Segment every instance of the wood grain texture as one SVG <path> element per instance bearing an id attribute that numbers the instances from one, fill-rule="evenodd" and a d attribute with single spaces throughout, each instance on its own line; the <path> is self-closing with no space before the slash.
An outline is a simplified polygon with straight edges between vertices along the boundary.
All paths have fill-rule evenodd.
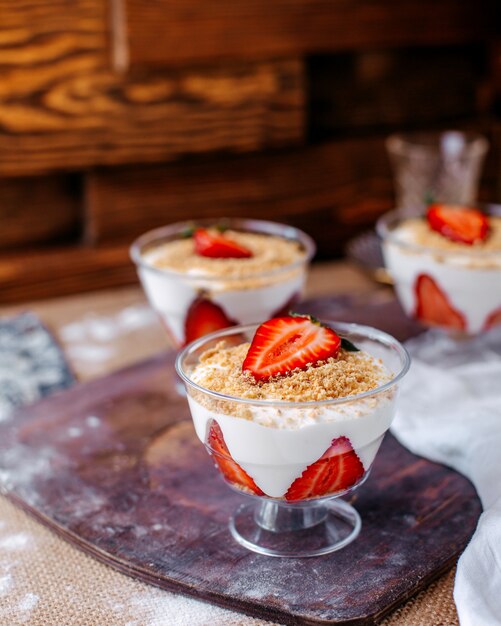
<path id="1" fill-rule="evenodd" d="M 177 220 L 206 217 L 243 216 L 283 221 L 299 226 L 315 237 L 322 255 L 331 257 L 341 252 L 341 247 L 348 237 L 374 222 L 377 216 L 392 206 L 392 183 L 382 138 L 339 141 L 330 144 L 283 152 L 241 157 L 214 162 L 208 161 L 142 168 L 133 168 L 95 171 L 86 176 L 86 217 L 89 241 L 129 240 L 147 229 Z"/>
<path id="2" fill-rule="evenodd" d="M 80 187 L 78 178 L 59 176 L 51 176 L 21 179 L 0 179 L 0 250 L 9 248 L 24 247 L 31 245 L 52 244 L 66 240 L 77 239 L 80 229 Z"/>
<path id="3" fill-rule="evenodd" d="M 4 490 L 11 499 L 76 546 L 125 573 L 155 585 L 285 624 L 372 624 L 451 566 L 473 533 L 481 507 L 471 483 L 454 471 L 412 455 L 389 436 L 385 439 L 368 482 L 354 494 L 353 500 L 363 519 L 363 531 L 357 540 L 336 554 L 303 560 L 266 558 L 247 551 L 230 538 L 226 519 L 244 498 L 229 489 L 217 475 L 189 420 L 186 399 L 179 396 L 174 389 L 173 353 L 167 353 L 101 379 L 78 386 L 19 412 L 14 420 L 0 427 L 0 462 Z M 393 302 L 372 312 L 372 324 L 399 322 L 403 313 Z M 357 312 L 344 311 L 349 318 L 357 319 Z M 370 316 L 370 306 L 362 314 Z"/>
<path id="4" fill-rule="evenodd" d="M 225 65 L 156 72 L 113 73 L 111 69 L 111 53 L 108 46 L 108 4 L 103 0 L 56 0 L 29 0 L 21 4 L 0 0 L 0 175 L 24 175 L 59 169 L 74 169 L 102 164 L 170 160 L 186 154 L 221 151 L 247 151 L 297 142 L 303 138 L 304 95 L 302 62 L 298 59 L 231 62 Z"/>
<path id="5" fill-rule="evenodd" d="M 136 278 L 135 271 L 128 255 L 128 246 L 120 245 L 97 248 L 79 246 L 32 250 L 13 253 L 4 252 L 0 256 L 0 302 L 4 303 L 24 301 L 66 295 L 83 291 L 90 291 L 133 283 Z"/>
<path id="6" fill-rule="evenodd" d="M 494 27 L 492 0 L 442 0 L 438 2 L 431 0 L 363 0 L 356 2 L 349 0 L 242 0 L 236 3 L 229 0 L 214 0 L 209 3 L 202 0 L 126 0 L 127 8 L 131 63 L 138 65 L 158 64 L 163 65 L 186 63 L 208 58 L 231 57 L 247 58 L 256 54 L 268 55 L 299 54 L 385 47 L 458 43 L 477 41 L 486 37 Z"/>

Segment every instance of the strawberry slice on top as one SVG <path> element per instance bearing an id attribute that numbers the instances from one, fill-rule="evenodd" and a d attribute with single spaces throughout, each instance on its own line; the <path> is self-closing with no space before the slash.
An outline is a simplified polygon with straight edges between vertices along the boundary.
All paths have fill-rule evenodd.
<path id="1" fill-rule="evenodd" d="M 221 233 L 216 233 L 199 227 L 195 232 L 193 236 L 196 254 L 206 257 L 213 258 L 251 258 L 253 254 L 251 250 Z"/>
<path id="2" fill-rule="evenodd" d="M 286 375 L 297 369 L 306 370 L 308 366 L 338 355 L 341 345 L 341 338 L 331 329 L 325 326 L 310 316 L 291 315 L 271 319 L 259 326 L 255 334 L 248 352 L 242 366 L 242 371 L 250 373 L 256 381 L 267 380 L 273 377 Z"/>
<path id="3" fill-rule="evenodd" d="M 328 450 L 315 462 L 307 467 L 300 477 L 296 478 L 289 488 L 285 496 L 287 501 L 296 501 L 316 497 L 320 497 L 344 491 L 360 481 L 364 474 L 364 468 L 359 458 L 354 450 L 348 438 L 342 436 L 333 440 Z"/>
<path id="4" fill-rule="evenodd" d="M 188 310 L 185 320 L 185 340 L 186 344 L 207 334 L 236 325 L 234 321 L 229 318 L 221 307 L 215 303 L 201 296 L 193 301 Z"/>
<path id="5" fill-rule="evenodd" d="M 486 215 L 477 209 L 457 205 L 433 204 L 429 208 L 427 214 L 427 220 L 430 227 L 448 239 L 452 241 L 471 245 L 477 242 L 484 241 L 488 235 L 489 227 L 488 219 Z"/>

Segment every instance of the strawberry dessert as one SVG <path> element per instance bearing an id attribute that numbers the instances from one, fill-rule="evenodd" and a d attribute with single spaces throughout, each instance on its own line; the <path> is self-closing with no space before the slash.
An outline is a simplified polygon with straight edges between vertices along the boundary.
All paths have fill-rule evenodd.
<path id="1" fill-rule="evenodd" d="M 383 249 L 386 265 L 393 278 L 399 299 L 406 313 L 426 325 L 440 327 L 456 333 L 474 334 L 487 330 L 501 323 L 501 212 L 499 208 L 491 205 L 484 210 L 468 207 L 439 204 L 429 206 L 425 217 L 406 217 L 396 211 L 383 217 L 378 224 L 378 231 L 383 240 Z"/>
<path id="2" fill-rule="evenodd" d="M 178 356 L 177 369 L 186 386 L 188 399 L 197 435 L 206 446 L 220 472 L 231 486 L 247 494 L 289 503 L 296 503 L 342 495 L 360 484 L 367 476 L 384 435 L 391 423 L 395 410 L 396 389 L 409 364 L 406 352 L 392 337 L 374 329 L 350 324 L 324 324 L 309 316 L 292 314 L 271 319 L 259 326 L 242 326 L 220 332 L 191 344 Z"/>
<path id="3" fill-rule="evenodd" d="M 290 226 L 257 220 L 225 219 L 175 224 L 146 233 L 132 245 L 131 255 L 137 266 L 140 278 L 151 305 L 158 313 L 166 329 L 177 346 L 182 346 L 208 333 L 243 323 L 256 322 L 288 310 L 299 297 L 303 288 L 308 264 L 314 252 L 314 244 L 306 234 Z"/>

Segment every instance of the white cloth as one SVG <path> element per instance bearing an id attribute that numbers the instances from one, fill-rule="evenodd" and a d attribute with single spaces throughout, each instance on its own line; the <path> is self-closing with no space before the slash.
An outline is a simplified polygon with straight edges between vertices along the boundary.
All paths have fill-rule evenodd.
<path id="1" fill-rule="evenodd" d="M 413 360 L 409 373 L 403 381 L 397 416 L 391 430 L 400 442 L 417 454 L 452 467 L 469 478 L 478 492 L 483 509 L 476 531 L 458 563 L 454 593 L 461 626 L 501 626 L 501 328 L 489 333 L 472 339 L 455 342 L 436 331 L 431 331 L 408 342 L 407 347 Z"/>

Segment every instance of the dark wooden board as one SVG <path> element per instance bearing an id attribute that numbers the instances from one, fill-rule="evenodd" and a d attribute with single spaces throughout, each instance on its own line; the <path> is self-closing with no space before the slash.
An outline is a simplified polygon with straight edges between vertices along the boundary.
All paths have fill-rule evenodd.
<path id="1" fill-rule="evenodd" d="M 203 447 L 195 437 L 185 400 L 175 393 L 172 351 L 54 396 L 23 410 L 0 430 L 0 475 L 7 495 L 73 544 L 125 573 L 164 588 L 183 593 L 264 618 L 287 624 L 371 624 L 448 568 L 466 544 L 475 527 L 481 508 L 471 483 L 453 471 L 410 454 L 391 435 L 386 438 L 369 480 L 352 498 L 363 518 L 361 537 L 342 551 L 327 556 L 302 560 L 269 558 L 250 553 L 231 539 L 226 520 L 243 498 L 229 489 L 217 475 Z M 365 307 L 350 318 L 383 320 L 401 336 L 418 330 L 406 323 L 393 303 Z M 308 308 L 346 318 L 339 300 L 311 303 Z"/>

